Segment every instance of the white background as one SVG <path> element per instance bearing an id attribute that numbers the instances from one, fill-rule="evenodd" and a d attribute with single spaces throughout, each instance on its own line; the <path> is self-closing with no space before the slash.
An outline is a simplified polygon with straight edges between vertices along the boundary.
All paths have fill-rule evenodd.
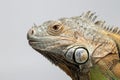
<path id="1" fill-rule="evenodd" d="M 33 24 L 34 23 L 38 24 L 39 25 L 45 21 L 55 19 L 57 19 L 61 17 L 65 17 L 78 16 L 83 12 L 90 10 L 97 13 L 97 14 L 101 19 L 105 20 L 111 25 L 115 25 L 120 26 L 120 0 L 0 0 L 0 80 L 70 80 L 70 77 L 69 77 L 61 70 L 57 67 L 52 64 L 46 59 L 35 51 L 29 46 L 26 38 L 26 34 L 27 32 Z"/>

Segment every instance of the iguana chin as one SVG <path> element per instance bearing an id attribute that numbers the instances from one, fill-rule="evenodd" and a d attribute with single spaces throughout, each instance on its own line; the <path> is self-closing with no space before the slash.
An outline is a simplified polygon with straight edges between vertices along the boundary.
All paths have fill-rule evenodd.
<path id="1" fill-rule="evenodd" d="M 80 16 L 73 17 L 67 18 L 63 18 L 56 20 L 52 20 L 44 22 L 42 25 L 38 26 L 34 25 L 28 32 L 27 37 L 29 41 L 29 43 L 35 50 L 39 52 L 43 55 L 49 60 L 53 63 L 58 66 L 69 75 L 72 79 L 73 80 L 96 80 L 90 77 L 96 75 L 98 73 L 94 71 L 93 72 L 92 74 L 92 68 L 97 65 L 97 66 L 101 68 L 97 71 L 99 72 L 101 71 L 102 78 L 105 74 L 105 80 L 110 80 L 115 79 L 114 77 L 120 78 L 120 69 L 118 70 L 117 71 L 119 65 L 120 66 L 119 62 L 120 44 L 120 29 L 119 31 L 118 27 L 110 27 L 106 25 L 105 21 L 96 21 L 96 17 L 95 14 L 90 11 L 84 13 Z M 95 79 L 98 80 L 98 77 Z"/>

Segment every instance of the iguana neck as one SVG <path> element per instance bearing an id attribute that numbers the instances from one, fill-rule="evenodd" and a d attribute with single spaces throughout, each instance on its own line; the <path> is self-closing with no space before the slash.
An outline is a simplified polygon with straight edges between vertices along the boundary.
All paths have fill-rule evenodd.
<path id="1" fill-rule="evenodd" d="M 79 72 L 71 71 L 73 75 L 72 78 L 72 80 L 90 80 L 89 77 L 89 73 L 83 73 Z"/>
<path id="2" fill-rule="evenodd" d="M 89 72 L 84 73 L 81 71 L 80 70 L 78 66 L 66 64 L 59 63 L 58 65 L 62 70 L 66 72 L 66 74 L 68 74 L 72 79 L 73 80 L 90 80 L 89 77 Z"/>

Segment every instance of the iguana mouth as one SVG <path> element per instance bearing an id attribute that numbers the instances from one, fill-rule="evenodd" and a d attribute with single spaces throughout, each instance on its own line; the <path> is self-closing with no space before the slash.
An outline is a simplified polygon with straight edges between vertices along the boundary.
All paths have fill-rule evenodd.
<path id="1" fill-rule="evenodd" d="M 28 41 L 30 45 L 35 44 L 33 43 L 37 43 L 39 42 L 32 40 L 30 40 Z"/>
<path id="2" fill-rule="evenodd" d="M 31 46 L 36 44 L 40 42 L 34 40 L 30 40 L 28 39 L 29 46 L 30 44 Z"/>

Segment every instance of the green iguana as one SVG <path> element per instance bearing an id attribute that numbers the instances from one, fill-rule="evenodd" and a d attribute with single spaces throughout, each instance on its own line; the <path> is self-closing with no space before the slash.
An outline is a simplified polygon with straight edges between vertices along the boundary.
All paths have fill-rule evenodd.
<path id="1" fill-rule="evenodd" d="M 119 59 L 120 55 L 120 31 L 118 27 L 110 27 L 107 25 L 106 25 L 105 21 L 96 20 L 97 17 L 94 12 L 93 14 L 91 11 L 87 11 L 89 12 L 84 13 L 80 16 L 78 16 L 67 18 L 62 18 L 57 20 L 53 20 L 47 21 L 41 25 L 39 26 L 34 25 L 28 32 L 27 37 L 29 41 L 29 43 L 35 50 L 39 52 L 43 55 L 49 60 L 53 63 L 58 66 L 69 75 L 72 79 L 73 80 L 120 80 L 120 63 Z"/>

